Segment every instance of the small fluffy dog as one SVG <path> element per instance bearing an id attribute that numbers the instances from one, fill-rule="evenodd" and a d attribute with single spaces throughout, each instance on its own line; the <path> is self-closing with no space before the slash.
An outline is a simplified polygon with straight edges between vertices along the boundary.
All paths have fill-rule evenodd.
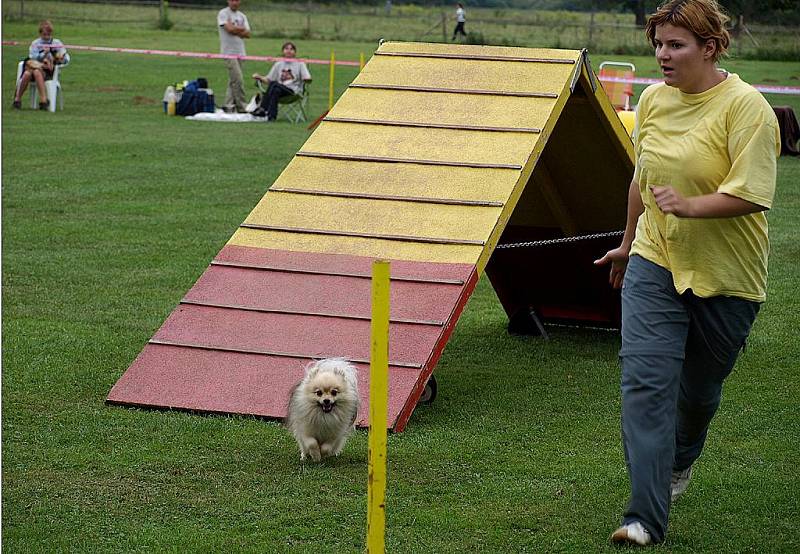
<path id="1" fill-rule="evenodd" d="M 336 456 L 340 454 L 350 433 L 353 429 L 359 406 L 359 398 L 357 384 L 357 368 L 342 358 L 330 358 L 313 362 L 306 367 L 304 377 L 292 390 L 290 394 L 286 424 L 299 445 L 301 461 L 308 456 L 315 462 L 332 455 Z"/>

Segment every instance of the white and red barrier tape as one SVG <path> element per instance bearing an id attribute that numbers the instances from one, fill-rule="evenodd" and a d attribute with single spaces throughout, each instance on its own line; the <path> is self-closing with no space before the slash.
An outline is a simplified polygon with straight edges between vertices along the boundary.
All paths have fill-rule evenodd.
<path id="1" fill-rule="evenodd" d="M 191 58 L 214 59 L 240 59 L 250 61 L 263 61 L 272 62 L 282 60 L 287 58 L 268 56 L 242 56 L 195 52 L 181 51 L 94 46 L 74 45 L 64 45 L 66 49 L 105 52 L 111 52 L 152 55 L 159 55 Z M 800 95 L 800 87 L 786 86 L 775 86 L 758 84 L 753 86 L 762 93 L 777 94 Z M 650 85 L 661 82 L 661 79 L 643 78 L 628 78 L 604 76 L 601 81 Z M 302 58 L 293 58 L 294 60 L 312 64 L 329 65 L 331 60 Z M 354 61 L 336 60 L 335 65 L 359 67 L 360 63 Z M 2 45 L 16 46 L 26 44 L 19 41 L 2 41 Z"/>
<path id="2" fill-rule="evenodd" d="M 72 50 L 81 50 L 103 52 L 110 52 L 167 56 L 193 58 L 214 59 L 240 59 L 250 61 L 263 61 L 272 62 L 287 59 L 282 57 L 264 56 L 243 56 L 197 52 L 145 49 L 76 45 L 65 45 L 62 47 Z M 292 60 L 299 61 L 311 64 L 319 64 L 330 65 L 330 60 L 301 58 L 292 58 Z M 354 61 L 336 60 L 334 65 L 351 66 L 359 67 L 360 63 Z M 18 41 L 7 41 L 3 40 L 1 45 L 15 46 L 24 45 L 28 44 Z"/>
<path id="3" fill-rule="evenodd" d="M 758 84 L 753 86 L 762 93 L 775 94 L 779 94 L 800 95 L 800 87 L 786 86 L 775 86 Z M 628 78 L 604 76 L 602 77 L 598 77 L 601 81 L 610 82 L 642 84 L 648 85 L 663 82 L 659 79 L 647 78 L 636 78 L 638 77 Z"/>

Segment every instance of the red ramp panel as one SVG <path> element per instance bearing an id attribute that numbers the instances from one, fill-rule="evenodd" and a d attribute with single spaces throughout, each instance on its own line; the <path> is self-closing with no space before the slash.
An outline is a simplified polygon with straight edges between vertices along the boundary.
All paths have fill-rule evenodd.
<path id="1" fill-rule="evenodd" d="M 246 414 L 274 418 L 285 418 L 290 388 L 302 378 L 304 367 L 313 360 L 336 356 L 350 360 L 358 367 L 362 406 L 357 425 L 367 427 L 369 378 L 371 259 L 351 256 L 329 255 L 228 246 L 223 249 L 109 393 L 108 402 L 112 404 L 218 413 Z M 444 346 L 461 309 L 476 281 L 470 265 L 418 263 L 400 260 L 392 263 L 390 330 L 389 407 L 387 426 L 394 428 L 408 419 Z"/>
<path id="2" fill-rule="evenodd" d="M 388 428 L 402 432 L 480 275 L 487 269 L 509 315 L 548 310 L 586 320 L 585 298 L 547 289 L 566 280 L 547 281 L 513 277 L 522 267 L 528 276 L 549 265 L 536 258 L 492 255 L 497 243 L 615 231 L 624 225 L 627 187 L 633 167 L 631 141 L 601 89 L 597 88 L 584 51 L 386 42 L 379 49 L 109 393 L 108 403 L 284 418 L 289 391 L 310 361 L 333 356 L 347 358 L 359 367 L 362 401 L 359 425 L 367 425 L 371 299 L 371 267 L 376 258 L 391 262 Z M 569 256 L 561 261 L 565 271 L 577 276 L 568 288 L 583 288 L 585 271 Z"/>
<path id="3" fill-rule="evenodd" d="M 150 408 L 175 409 L 214 413 L 251 415 L 274 418 L 283 417 L 286 413 L 289 393 L 294 384 L 301 379 L 307 360 L 277 356 L 268 358 L 259 354 L 183 348 L 154 344 L 149 344 L 115 386 L 108 403 Z M 420 372 L 412 368 L 390 366 L 389 395 L 389 413 L 396 419 L 403 409 L 405 401 L 412 393 Z M 369 390 L 369 366 L 357 362 L 360 390 Z M 368 426 L 368 405 L 362 405 L 357 422 L 359 426 Z M 151 386 L 158 381 L 159 387 Z"/>

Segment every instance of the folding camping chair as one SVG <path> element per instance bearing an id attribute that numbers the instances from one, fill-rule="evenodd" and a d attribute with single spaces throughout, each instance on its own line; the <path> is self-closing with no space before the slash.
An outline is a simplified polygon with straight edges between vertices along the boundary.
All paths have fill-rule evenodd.
<path id="1" fill-rule="evenodd" d="M 304 81 L 302 92 L 298 94 L 284 96 L 279 99 L 279 103 L 278 118 L 283 117 L 294 124 L 307 121 L 307 106 L 309 94 L 309 83 Z M 256 80 L 256 84 L 261 94 L 266 94 L 266 84 L 260 80 Z"/>
<path id="2" fill-rule="evenodd" d="M 633 95 L 633 83 L 629 82 L 620 82 L 615 79 L 632 79 L 635 75 L 635 67 L 632 63 L 620 62 L 613 62 L 605 61 L 600 64 L 599 68 L 598 77 L 613 106 L 619 111 L 622 110 L 628 111 L 633 109 L 631 105 L 631 99 Z"/>
<path id="3" fill-rule="evenodd" d="M 61 110 L 63 110 L 63 91 L 60 82 L 60 74 L 61 68 L 66 66 L 68 62 L 67 63 L 55 65 L 52 77 L 50 80 L 45 81 L 45 88 L 48 98 L 48 111 L 52 112 L 56 112 L 56 103 L 58 100 Z M 37 108 L 38 102 L 38 89 L 35 82 L 32 80 L 29 85 L 32 108 Z M 19 62 L 16 78 L 16 85 L 18 88 L 25 66 L 25 60 Z"/>

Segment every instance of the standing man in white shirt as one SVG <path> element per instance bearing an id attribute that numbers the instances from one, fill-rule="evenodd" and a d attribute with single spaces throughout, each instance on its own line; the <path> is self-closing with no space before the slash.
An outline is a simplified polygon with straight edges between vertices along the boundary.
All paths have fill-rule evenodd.
<path id="1" fill-rule="evenodd" d="M 244 40 L 251 36 L 249 23 L 245 14 L 239 10 L 240 0 L 227 0 L 228 7 L 220 10 L 217 17 L 220 39 L 220 52 L 225 55 L 246 56 Z M 229 58 L 224 60 L 229 76 L 224 106 L 225 112 L 246 112 L 247 101 L 245 97 L 242 69 L 242 59 Z"/>

